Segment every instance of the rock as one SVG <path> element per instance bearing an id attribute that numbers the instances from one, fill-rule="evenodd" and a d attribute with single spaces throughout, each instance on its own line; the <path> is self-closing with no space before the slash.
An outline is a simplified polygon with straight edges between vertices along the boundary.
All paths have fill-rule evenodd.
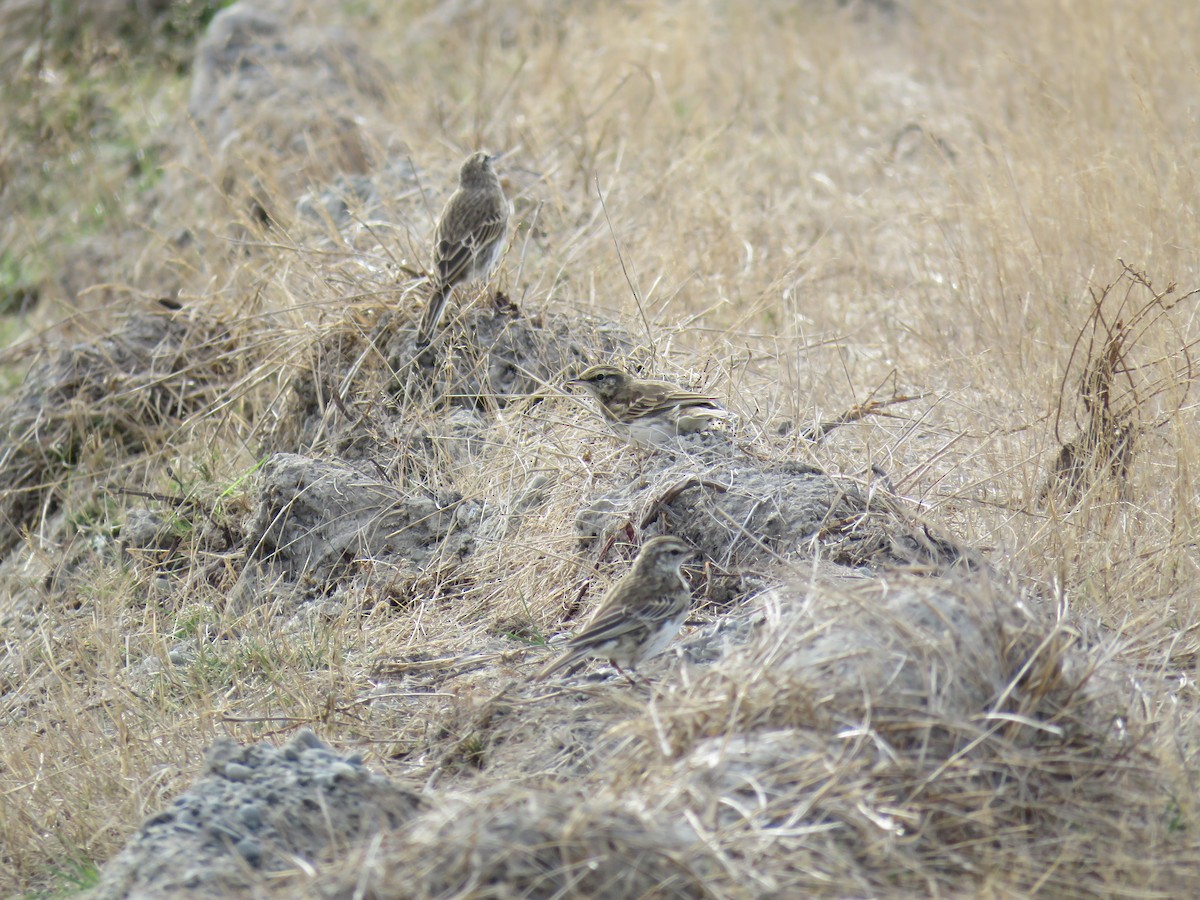
<path id="1" fill-rule="evenodd" d="M 170 521 L 161 514 L 148 509 L 136 508 L 128 511 L 120 530 L 121 543 L 125 548 L 148 550 L 166 550 L 175 540 Z"/>
<path id="2" fill-rule="evenodd" d="M 231 762 L 225 765 L 222 770 L 222 774 L 231 781 L 245 781 L 250 779 L 254 775 L 254 770 L 249 767 L 239 763 Z"/>
<path id="3" fill-rule="evenodd" d="M 294 868 L 294 857 L 314 861 L 384 829 L 394 829 L 414 815 L 418 808 L 417 796 L 383 777 L 349 764 L 309 732 L 302 732 L 281 749 L 264 743 L 242 748 L 227 738 L 218 739 L 210 748 L 202 776 L 168 808 L 148 818 L 121 853 L 105 866 L 92 898 L 103 900 L 128 897 L 199 896 L 214 897 L 240 895 L 260 883 L 263 874 Z"/>

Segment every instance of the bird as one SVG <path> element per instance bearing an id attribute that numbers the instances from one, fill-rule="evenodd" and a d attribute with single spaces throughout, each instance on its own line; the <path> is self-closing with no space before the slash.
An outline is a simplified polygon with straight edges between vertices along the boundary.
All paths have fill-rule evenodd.
<path id="1" fill-rule="evenodd" d="M 471 154 L 461 165 L 458 187 L 448 200 L 441 214 L 434 235 L 434 270 L 431 277 L 433 290 L 417 331 L 417 347 L 428 347 L 441 320 L 452 289 L 458 284 L 487 278 L 498 262 L 504 250 L 511 207 L 492 164 L 500 157 L 481 150 Z"/>
<path id="2" fill-rule="evenodd" d="M 622 668 L 622 664 L 634 670 L 640 662 L 661 652 L 678 632 L 690 609 L 692 598 L 691 590 L 682 574 L 681 566 L 694 552 L 691 546 L 677 537 L 665 535 L 652 538 L 644 545 L 629 570 L 610 588 L 585 626 L 567 641 L 565 651 L 541 669 L 531 680 L 540 681 L 565 668 L 574 667 L 589 658 L 607 659 L 617 671 L 631 683 L 636 683 Z"/>
<path id="3" fill-rule="evenodd" d="M 647 448 L 664 445 L 677 436 L 707 430 L 714 420 L 727 418 L 729 414 L 713 396 L 689 391 L 668 382 L 635 378 L 616 366 L 602 364 L 590 367 L 566 384 L 581 386 L 594 396 L 604 417 L 614 431 L 636 445 Z"/>

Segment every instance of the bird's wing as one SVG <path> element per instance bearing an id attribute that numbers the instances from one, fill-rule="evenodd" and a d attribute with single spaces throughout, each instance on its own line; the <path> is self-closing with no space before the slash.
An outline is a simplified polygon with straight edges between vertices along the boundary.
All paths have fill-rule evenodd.
<path id="1" fill-rule="evenodd" d="M 580 647 L 601 644 L 617 639 L 634 631 L 645 627 L 646 623 L 623 607 L 614 607 L 607 609 L 602 609 L 583 630 L 568 640 L 568 647 Z"/>
<path id="2" fill-rule="evenodd" d="M 647 386 L 642 396 L 633 401 L 629 406 L 628 413 L 630 419 L 634 419 L 682 406 L 693 407 L 706 407 L 715 411 L 721 409 L 719 402 L 714 397 L 694 392 L 680 390 L 671 385 L 665 383 Z"/>
<path id="3" fill-rule="evenodd" d="M 499 211 L 479 222 L 466 234 L 454 235 L 444 234 L 440 227 L 438 232 L 435 247 L 435 262 L 439 279 L 442 284 L 452 285 L 458 282 L 468 270 L 474 257 L 480 248 L 486 247 L 502 237 L 506 227 L 508 217 L 506 211 Z"/>
<path id="4" fill-rule="evenodd" d="M 587 658 L 590 650 L 639 630 L 650 631 L 656 629 L 665 622 L 681 616 L 691 603 L 691 594 L 672 589 L 632 609 L 617 600 L 623 592 L 623 578 L 611 588 L 583 630 L 568 640 L 565 651 L 541 669 L 531 680 L 539 681 L 560 670 L 579 664 Z"/>
<path id="5" fill-rule="evenodd" d="M 586 627 L 568 641 L 568 647 L 575 647 L 602 644 L 636 631 L 654 628 L 681 612 L 679 597 L 674 591 L 664 596 L 659 596 L 634 608 L 621 604 L 607 602 L 603 603 Z"/>

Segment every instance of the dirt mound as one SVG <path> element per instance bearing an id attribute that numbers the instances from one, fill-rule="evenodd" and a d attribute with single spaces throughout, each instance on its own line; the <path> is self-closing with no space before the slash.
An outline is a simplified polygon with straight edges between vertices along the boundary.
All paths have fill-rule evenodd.
<path id="1" fill-rule="evenodd" d="M 53 60 L 77 58 L 80 53 L 94 53 L 120 43 L 136 47 L 143 52 L 167 53 L 172 57 L 185 55 L 186 47 L 178 49 L 174 45 L 186 43 L 202 26 L 209 7 L 208 3 L 180 3 L 169 0 L 93 0 L 85 5 L 70 8 L 50 6 L 35 0 L 0 0 L 0 71 L 28 67 L 48 56 Z"/>
<path id="2" fill-rule="evenodd" d="M 951 865 L 934 847 L 960 846 L 955 876 L 976 880 L 982 890 L 989 872 L 1005 869 L 1032 891 L 1038 883 L 1071 893 L 1088 882 L 1098 890 L 1108 874 L 1137 864 L 1120 825 L 1092 823 L 1090 811 L 1112 804 L 1149 813 L 1168 801 L 1164 785 L 1150 776 L 1151 760 L 1139 746 L 1143 727 L 1116 670 L 1096 678 L 1098 648 L 1085 646 L 1071 626 L 1039 611 L 1000 585 L 977 578 L 908 578 L 842 579 L 780 589 L 764 601 L 767 623 L 759 638 L 695 679 L 675 697 L 674 713 L 642 731 L 642 743 L 612 765 L 660 754 L 662 764 L 634 777 L 631 790 L 670 783 L 675 796 L 666 806 L 726 838 L 733 858 L 748 860 L 769 845 L 777 866 L 742 873 L 763 889 L 784 894 L 820 892 L 830 878 L 855 880 L 863 894 L 922 892 Z M 1070 846 L 1085 832 L 1105 849 L 1082 865 Z M 705 734 L 704 720 L 722 723 L 719 736 Z M 1062 859 L 1077 859 L 1073 866 L 1055 868 Z"/>
<path id="3" fill-rule="evenodd" d="M 385 566 L 391 559 L 419 565 L 435 554 L 444 562 L 470 553 L 474 538 L 468 525 L 479 518 L 479 504 L 460 497 L 402 494 L 392 485 L 367 476 L 345 465 L 280 453 L 266 462 L 247 540 L 247 566 L 239 587 L 249 600 L 260 588 L 260 582 L 271 584 L 281 580 L 318 594 L 324 591 L 360 559 L 368 558 Z"/>
<path id="4" fill-rule="evenodd" d="M 351 323 L 314 342 L 306 351 L 307 359 L 292 384 L 287 404 L 266 444 L 271 449 L 301 448 L 305 452 L 331 454 L 425 486 L 445 486 L 449 475 L 479 461 L 480 451 L 496 441 L 497 414 L 516 403 L 520 416 L 536 417 L 545 399 L 559 392 L 566 377 L 595 357 L 627 351 L 632 341 L 623 328 L 589 317 L 547 312 L 526 315 L 515 309 L 461 297 L 462 306 L 447 317 L 447 326 L 436 342 L 431 364 L 419 362 L 414 338 L 421 302 L 410 295 L 397 298 L 398 308 L 385 313 L 369 334 Z"/>
<path id="5" fill-rule="evenodd" d="M 196 50 L 188 110 L 219 167 L 228 166 L 224 178 L 267 175 L 269 160 L 319 164 L 329 174 L 364 171 L 367 160 L 366 140 L 353 111 L 378 102 L 385 79 L 382 69 L 348 33 L 327 24 L 320 26 L 290 20 L 286 5 L 276 11 L 264 4 L 241 2 L 222 10 L 213 19 Z M 277 179 L 288 172 L 276 170 L 270 173 Z"/>
<path id="6" fill-rule="evenodd" d="M 959 563 L 969 566 L 983 565 L 978 556 L 949 538 L 937 535 L 883 491 L 872 492 L 851 479 L 832 477 L 810 466 L 763 461 L 723 436 L 706 436 L 705 444 L 692 452 L 654 458 L 637 477 L 588 501 L 576 516 L 575 529 L 586 544 L 609 541 L 624 529 L 650 529 L 675 534 L 692 542 L 712 566 L 704 596 L 718 604 L 749 593 L 770 580 L 769 573 L 780 568 L 779 563 L 797 557 L 822 558 L 846 567 L 921 566 L 939 571 Z"/>
<path id="7" fill-rule="evenodd" d="M 59 349 L 55 355 L 34 365 L 25 382 L 2 408 L 4 453 L 0 458 L 0 550 L 10 549 L 20 538 L 23 530 L 57 507 L 54 493 L 60 481 L 86 455 L 105 454 L 114 460 L 158 448 L 186 418 L 206 407 L 223 388 L 232 364 L 233 338 L 219 322 L 177 315 L 131 315 L 117 331 Z"/>
<path id="8" fill-rule="evenodd" d="M 439 808 L 420 817 L 399 833 L 389 836 L 371 861 L 358 861 L 345 872 L 330 872 L 308 888 L 325 897 L 376 896 L 451 897 L 465 896 L 524 897 L 710 897 L 706 882 L 717 863 L 684 823 L 662 821 L 630 805 L 599 798 L 581 802 L 560 792 L 508 790 L 446 798 Z"/>

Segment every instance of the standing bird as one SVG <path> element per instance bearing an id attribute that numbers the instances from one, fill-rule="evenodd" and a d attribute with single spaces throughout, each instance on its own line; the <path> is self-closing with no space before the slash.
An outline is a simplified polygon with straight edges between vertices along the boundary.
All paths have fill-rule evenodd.
<path id="1" fill-rule="evenodd" d="M 539 671 L 532 680 L 539 681 L 564 668 L 574 666 L 589 658 L 606 658 L 619 673 L 633 684 L 633 679 L 622 670 L 621 664 L 635 669 L 638 663 L 662 651 L 679 630 L 691 606 L 691 590 L 681 572 L 682 563 L 694 553 L 686 542 L 672 536 L 659 536 L 647 541 L 634 561 L 632 568 L 609 589 L 595 612 L 581 631 L 567 641 L 566 651 Z"/>
<path id="2" fill-rule="evenodd" d="M 467 157 L 460 168 L 458 188 L 451 196 L 441 214 L 434 236 L 434 270 L 432 277 L 433 291 L 417 332 L 417 348 L 424 348 L 430 343 L 443 315 L 451 291 L 458 284 L 487 278 L 498 262 L 504 250 L 510 206 L 492 164 L 498 157 L 479 150 Z"/>
<path id="3" fill-rule="evenodd" d="M 662 446 L 678 435 L 689 434 L 706 430 L 715 419 L 727 418 L 729 414 L 714 397 L 685 390 L 668 382 L 637 379 L 613 365 L 595 365 L 567 383 L 584 387 L 597 399 L 602 414 L 614 431 L 636 445 L 644 447 Z"/>

